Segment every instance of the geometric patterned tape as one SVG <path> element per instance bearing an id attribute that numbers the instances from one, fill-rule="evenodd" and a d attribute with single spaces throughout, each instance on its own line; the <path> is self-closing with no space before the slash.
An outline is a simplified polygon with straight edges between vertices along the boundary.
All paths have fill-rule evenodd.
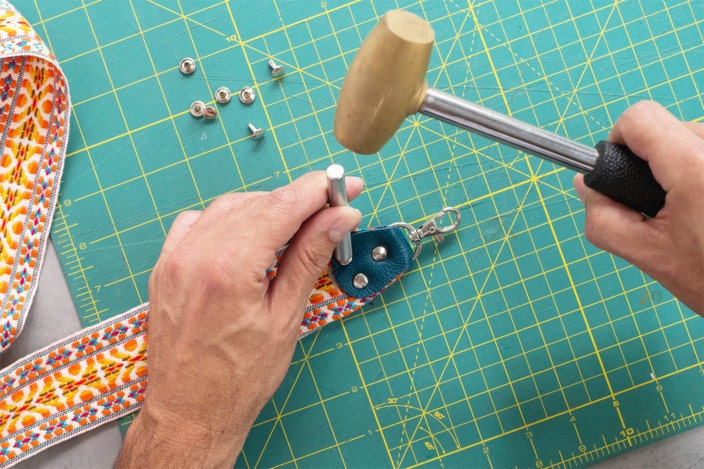
<path id="1" fill-rule="evenodd" d="M 80 331 L 18 361 L 0 372 L 0 468 L 8 467 L 47 448 L 100 425 L 135 411 L 140 407 L 147 389 L 147 356 L 149 303 L 146 303 L 121 315 Z M 359 299 L 345 296 L 327 273 L 323 271 L 311 293 L 299 331 L 300 338 L 357 310 L 376 296 Z M 268 273 L 272 279 L 277 271 L 275 267 Z"/>
<path id="2" fill-rule="evenodd" d="M 0 351 L 5 350 L 22 330 L 36 287 L 36 282 L 46 246 L 66 149 L 70 116 L 70 103 L 68 86 L 57 62 L 28 24 L 6 1 L 0 1 L 0 299 Z"/>

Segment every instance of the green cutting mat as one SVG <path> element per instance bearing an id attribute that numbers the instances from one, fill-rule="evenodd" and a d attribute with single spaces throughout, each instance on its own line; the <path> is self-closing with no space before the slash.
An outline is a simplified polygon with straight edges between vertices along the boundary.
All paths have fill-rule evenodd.
<path id="1" fill-rule="evenodd" d="M 590 246 L 581 235 L 584 211 L 571 186 L 572 174 L 551 164 L 424 117 L 411 117 L 380 154 L 366 157 L 351 154 L 336 143 L 331 133 L 336 97 L 348 64 L 363 38 L 386 10 L 400 6 L 429 19 L 438 37 L 428 77 L 431 85 L 587 144 L 605 138 L 617 115 L 640 99 L 657 99 L 682 119 L 701 119 L 704 99 L 704 6 L 698 1 L 675 0 L 609 1 L 389 1 L 191 0 L 75 1 L 25 0 L 16 3 L 59 57 L 71 85 L 74 110 L 66 169 L 53 234 L 83 324 L 93 324 L 147 300 L 147 280 L 169 226 L 179 210 L 200 209 L 222 192 L 273 189 L 308 171 L 336 162 L 366 179 L 367 189 L 353 204 L 365 214 L 364 225 L 422 221 L 448 204 L 461 208 L 463 227 L 440 244 L 427 243 L 414 268 L 363 312 L 301 341 L 288 376 L 253 428 L 237 465 L 244 467 L 315 466 L 578 467 L 702 424 L 704 416 L 704 322 L 638 270 Z M 248 108 L 236 100 L 218 108 L 220 115 L 212 124 L 190 117 L 188 107 L 196 98 L 208 101 L 218 86 L 238 90 L 247 84 L 255 87 L 258 100 Z M 189 78 L 178 73 L 178 62 L 187 55 L 197 59 L 198 70 Z M 270 56 L 289 70 L 281 80 L 272 79 L 266 62 Z M 248 140 L 247 122 L 269 129 L 262 142 Z M 257 230 L 256 219 L 242 225 L 242 229 Z"/>

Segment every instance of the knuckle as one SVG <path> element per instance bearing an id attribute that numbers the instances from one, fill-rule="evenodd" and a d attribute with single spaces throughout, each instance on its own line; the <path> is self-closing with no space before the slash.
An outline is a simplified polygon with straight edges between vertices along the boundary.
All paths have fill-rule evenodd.
<path id="1" fill-rule="evenodd" d="M 177 250 L 158 262 L 154 270 L 153 277 L 159 278 L 163 277 L 167 279 L 175 279 L 177 282 L 187 276 L 188 271 L 192 264 L 188 258 L 181 251 Z"/>
<path id="2" fill-rule="evenodd" d="M 630 125 L 639 123 L 644 115 L 650 115 L 658 111 L 662 106 L 653 101 L 647 100 L 641 100 L 626 109 L 619 118 L 622 123 Z"/>
<path id="3" fill-rule="evenodd" d="M 237 205 L 241 203 L 242 199 L 242 194 L 232 193 L 228 193 L 219 196 L 212 201 L 206 209 L 207 212 L 228 212 L 234 209 Z"/>
<path id="4" fill-rule="evenodd" d="M 284 186 L 276 189 L 272 191 L 268 194 L 268 198 L 273 209 L 279 208 L 286 210 L 285 209 L 295 204 L 298 199 L 298 195 L 296 189 L 290 186 Z"/>
<path id="5" fill-rule="evenodd" d="M 172 226 L 187 223 L 193 219 L 199 216 L 201 212 L 196 210 L 184 210 L 177 215 L 173 222 Z"/>
<path id="6" fill-rule="evenodd" d="M 641 112 L 655 109 L 661 107 L 661 105 L 654 101 L 650 100 L 640 100 L 631 107 L 630 112 L 637 114 Z"/>

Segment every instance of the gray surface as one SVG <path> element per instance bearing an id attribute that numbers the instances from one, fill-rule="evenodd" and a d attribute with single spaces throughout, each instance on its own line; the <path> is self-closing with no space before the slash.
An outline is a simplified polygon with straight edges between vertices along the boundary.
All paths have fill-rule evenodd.
<path id="1" fill-rule="evenodd" d="M 3 367 L 32 352 L 80 329 L 80 324 L 52 244 L 48 247 L 39 286 L 24 333 L 0 360 Z M 116 459 L 121 443 L 121 437 L 116 423 L 112 422 L 57 446 L 51 448 L 15 466 L 19 468 L 89 468 L 93 469 L 110 468 Z M 704 468 L 704 425 L 695 429 L 608 460 L 594 467 L 599 469 L 676 467 L 681 468 Z"/>

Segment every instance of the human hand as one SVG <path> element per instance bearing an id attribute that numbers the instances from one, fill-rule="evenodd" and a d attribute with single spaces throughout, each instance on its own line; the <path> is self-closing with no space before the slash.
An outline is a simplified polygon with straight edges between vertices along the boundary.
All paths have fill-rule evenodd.
<path id="1" fill-rule="evenodd" d="M 256 417 L 282 381 L 290 364 L 305 306 L 315 281 L 329 262 L 336 243 L 360 223 L 361 213 L 349 207 L 325 208 L 327 200 L 327 180 L 323 172 L 308 173 L 289 185 L 270 192 L 228 194 L 215 200 L 202 212 L 183 212 L 173 223 L 149 282 L 150 299 L 148 361 L 148 388 L 142 409 L 127 435 L 117 467 L 176 465 L 183 467 L 232 466 Z M 275 251 L 288 242 L 288 247 L 274 280 L 269 282 L 265 272 L 275 261 Z M 355 198 L 362 189 L 361 178 L 347 178 L 348 198 Z"/>
<path id="2" fill-rule="evenodd" d="M 591 243 L 628 261 L 656 280 L 694 311 L 704 317 L 704 192 L 704 124 L 679 121 L 659 104 L 643 101 L 629 108 L 617 121 L 608 139 L 626 145 L 637 155 L 647 161 L 655 178 L 667 193 L 665 205 L 654 218 L 648 218 L 585 186 L 582 174 L 574 178 L 575 189 L 584 203 L 586 212 L 585 236 Z"/>

